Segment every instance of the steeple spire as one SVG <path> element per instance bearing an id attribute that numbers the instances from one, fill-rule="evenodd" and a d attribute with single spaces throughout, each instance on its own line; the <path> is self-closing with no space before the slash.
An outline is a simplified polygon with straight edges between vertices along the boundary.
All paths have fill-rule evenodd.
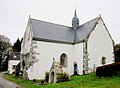
<path id="1" fill-rule="evenodd" d="M 75 8 L 74 18 L 73 16 L 72 22 L 72 26 L 75 31 L 78 27 L 79 25 L 79 20 L 77 16 L 76 10 Z"/>
<path id="2" fill-rule="evenodd" d="M 76 10 L 75 8 L 75 12 L 74 17 L 77 17 Z"/>

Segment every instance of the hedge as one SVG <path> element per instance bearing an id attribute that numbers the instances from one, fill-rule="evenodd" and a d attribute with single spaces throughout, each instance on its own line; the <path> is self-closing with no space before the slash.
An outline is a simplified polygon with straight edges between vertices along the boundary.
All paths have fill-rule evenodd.
<path id="1" fill-rule="evenodd" d="M 96 75 L 100 77 L 110 77 L 114 75 L 116 75 L 116 73 L 120 71 L 120 62 L 116 62 L 118 63 L 114 63 L 102 66 L 98 67 L 97 67 L 96 71 Z"/>

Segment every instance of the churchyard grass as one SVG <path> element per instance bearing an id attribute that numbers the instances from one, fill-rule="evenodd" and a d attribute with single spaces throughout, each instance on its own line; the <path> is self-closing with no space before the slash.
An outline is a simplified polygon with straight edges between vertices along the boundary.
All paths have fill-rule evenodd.
<path id="1" fill-rule="evenodd" d="M 31 81 L 21 80 L 23 79 L 13 76 L 15 75 L 11 75 L 5 74 L 4 76 L 5 78 L 14 82 L 22 86 L 22 88 L 120 88 L 120 76 L 116 76 L 103 78 L 100 78 L 95 75 L 95 73 L 93 74 L 94 73 L 86 75 L 80 76 L 72 76 L 69 82 L 65 82 L 53 84 L 41 85 L 35 84 Z M 40 84 L 40 79 L 39 82 Z"/>

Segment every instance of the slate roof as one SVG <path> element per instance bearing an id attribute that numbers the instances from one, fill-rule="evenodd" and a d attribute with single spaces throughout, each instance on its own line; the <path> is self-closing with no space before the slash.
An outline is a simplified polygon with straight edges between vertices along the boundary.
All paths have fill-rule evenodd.
<path id="1" fill-rule="evenodd" d="M 90 21 L 89 21 L 84 24 L 80 26 L 79 27 L 76 31 L 75 42 L 76 43 L 82 41 L 91 33 L 98 22 L 100 18 L 101 17 L 98 17 L 94 19 Z"/>
<path id="2" fill-rule="evenodd" d="M 99 21 L 100 17 L 98 17 L 90 21 L 88 21 L 88 22 L 84 24 L 79 26 L 77 29 L 78 30 L 73 30 L 73 28 L 71 27 L 60 25 L 56 24 L 43 21 L 39 20 L 38 20 L 31 18 L 30 19 L 31 24 L 34 36 L 34 39 L 41 40 L 41 41 L 56 42 L 68 43 L 72 44 L 76 43 L 81 42 L 88 36 L 86 35 L 89 35 L 92 31 L 97 22 Z"/>

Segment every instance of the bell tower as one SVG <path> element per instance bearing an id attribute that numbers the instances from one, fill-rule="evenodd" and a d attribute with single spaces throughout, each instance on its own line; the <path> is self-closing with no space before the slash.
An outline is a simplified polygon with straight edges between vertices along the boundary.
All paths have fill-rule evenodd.
<path id="1" fill-rule="evenodd" d="M 76 9 L 75 8 L 74 18 L 73 16 L 72 22 L 72 26 L 75 31 L 78 27 L 79 25 L 79 20 L 76 13 Z"/>

